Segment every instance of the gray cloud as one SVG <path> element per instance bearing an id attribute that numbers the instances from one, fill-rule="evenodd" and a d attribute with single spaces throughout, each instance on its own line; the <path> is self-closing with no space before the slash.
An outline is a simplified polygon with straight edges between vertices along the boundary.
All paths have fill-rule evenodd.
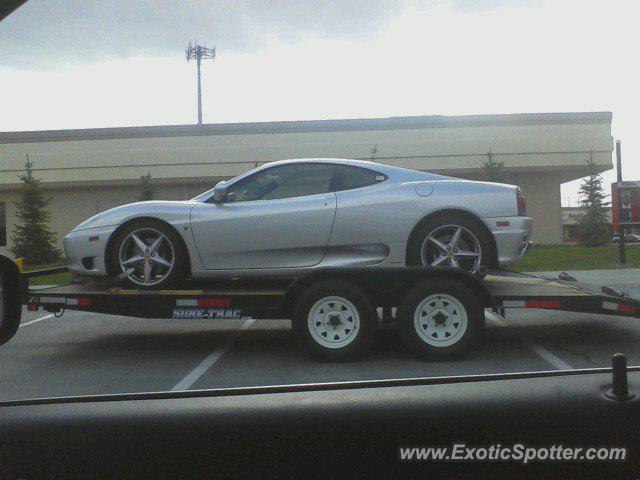
<path id="1" fill-rule="evenodd" d="M 294 42 L 307 35 L 323 37 L 364 39 L 373 36 L 395 16 L 410 5 L 426 8 L 439 0 L 128 0 L 30 0 L 0 24 L 0 65 L 23 68 L 63 68 L 72 64 L 141 55 L 174 56 L 180 54 L 189 39 L 196 38 L 211 45 L 215 43 L 225 51 L 252 51 L 263 45 L 271 37 L 287 42 Z M 465 11 L 480 9 L 484 10 L 505 4 L 521 3 L 528 0 L 451 0 L 452 8 Z"/>

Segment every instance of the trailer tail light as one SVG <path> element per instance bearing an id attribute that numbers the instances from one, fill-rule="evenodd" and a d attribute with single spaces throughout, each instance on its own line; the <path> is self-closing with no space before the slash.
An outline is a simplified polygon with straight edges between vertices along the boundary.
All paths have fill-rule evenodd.
<path id="1" fill-rule="evenodd" d="M 517 204 L 518 216 L 526 216 L 526 205 L 525 198 L 520 189 L 518 189 L 516 193 L 517 200 Z"/>
<path id="2" fill-rule="evenodd" d="M 621 313 L 629 313 L 633 314 L 636 313 L 636 309 L 634 306 L 620 303 L 610 302 L 605 301 L 602 305 L 603 309 L 615 311 Z"/>
<path id="3" fill-rule="evenodd" d="M 541 308 L 545 309 L 556 308 L 561 308 L 561 301 L 554 299 L 530 299 L 528 300 L 507 300 L 503 301 L 503 306 L 509 308 Z"/>
<path id="4" fill-rule="evenodd" d="M 66 302 L 67 305 L 76 306 L 90 306 L 91 304 L 91 300 L 87 298 L 68 298 Z"/>

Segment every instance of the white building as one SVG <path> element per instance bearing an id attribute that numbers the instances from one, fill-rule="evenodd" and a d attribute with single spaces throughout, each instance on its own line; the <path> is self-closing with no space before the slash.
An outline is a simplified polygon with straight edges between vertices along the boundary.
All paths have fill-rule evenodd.
<path id="1" fill-rule="evenodd" d="M 86 217 L 117 205 L 134 201 L 140 176 L 150 172 L 158 189 L 158 199 L 188 199 L 209 188 L 220 179 L 229 178 L 263 163 L 286 158 L 313 157 L 371 158 L 372 148 L 376 146 L 375 161 L 405 167 L 473 179 L 482 178 L 482 165 L 490 149 L 496 160 L 504 162 L 507 182 L 519 185 L 527 198 L 528 213 L 534 220 L 533 241 L 541 243 L 562 243 L 560 184 L 586 175 L 586 161 L 591 153 L 603 172 L 612 168 L 611 112 L 458 116 L 428 116 L 362 119 L 164 126 L 0 133 L 0 253 L 11 247 L 11 232 L 16 220 L 14 203 L 26 154 L 30 156 L 51 200 L 52 228 L 60 238 Z M 3 227 L 6 231 L 6 242 L 2 237 Z"/>

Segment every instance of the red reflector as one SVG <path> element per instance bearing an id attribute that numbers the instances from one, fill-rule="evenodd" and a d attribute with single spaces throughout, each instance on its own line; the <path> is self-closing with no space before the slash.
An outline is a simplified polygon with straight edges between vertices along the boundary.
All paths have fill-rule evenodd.
<path id="1" fill-rule="evenodd" d="M 91 305 L 91 300 L 86 298 L 79 298 L 77 304 L 80 306 L 87 306 Z"/>
<path id="2" fill-rule="evenodd" d="M 526 216 L 526 202 L 524 197 L 520 191 L 518 191 L 516 195 L 517 195 L 517 202 L 518 216 Z"/>
<path id="3" fill-rule="evenodd" d="M 90 242 L 94 242 L 99 241 L 99 236 L 92 236 L 90 237 L 89 237 L 88 241 Z"/>
<path id="4" fill-rule="evenodd" d="M 498 221 L 497 224 L 498 227 L 504 227 L 509 226 L 509 221 Z"/>
<path id="5" fill-rule="evenodd" d="M 554 300 L 525 300 L 525 308 L 560 308 L 560 301 Z"/>
<path id="6" fill-rule="evenodd" d="M 618 304 L 616 310 L 619 312 L 631 313 L 635 313 L 636 310 L 635 307 L 628 305 Z"/>
<path id="7" fill-rule="evenodd" d="M 27 310 L 31 312 L 34 312 L 38 310 L 38 307 L 32 304 L 30 304 L 27 306 Z"/>
<path id="8" fill-rule="evenodd" d="M 203 299 L 201 300 L 197 300 L 197 306 L 202 307 L 228 307 L 230 304 L 229 300 L 219 299 Z"/>

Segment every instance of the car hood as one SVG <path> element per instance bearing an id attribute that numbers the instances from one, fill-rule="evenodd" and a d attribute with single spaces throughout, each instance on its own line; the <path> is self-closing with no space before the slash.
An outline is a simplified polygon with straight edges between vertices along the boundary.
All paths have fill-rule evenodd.
<path id="1" fill-rule="evenodd" d="M 160 219 L 171 223 L 189 218 L 190 213 L 196 202 L 192 200 L 180 201 L 157 200 L 139 202 L 118 206 L 100 213 L 86 220 L 74 228 L 73 231 L 102 227 L 115 226 L 137 217 L 147 217 Z"/>

